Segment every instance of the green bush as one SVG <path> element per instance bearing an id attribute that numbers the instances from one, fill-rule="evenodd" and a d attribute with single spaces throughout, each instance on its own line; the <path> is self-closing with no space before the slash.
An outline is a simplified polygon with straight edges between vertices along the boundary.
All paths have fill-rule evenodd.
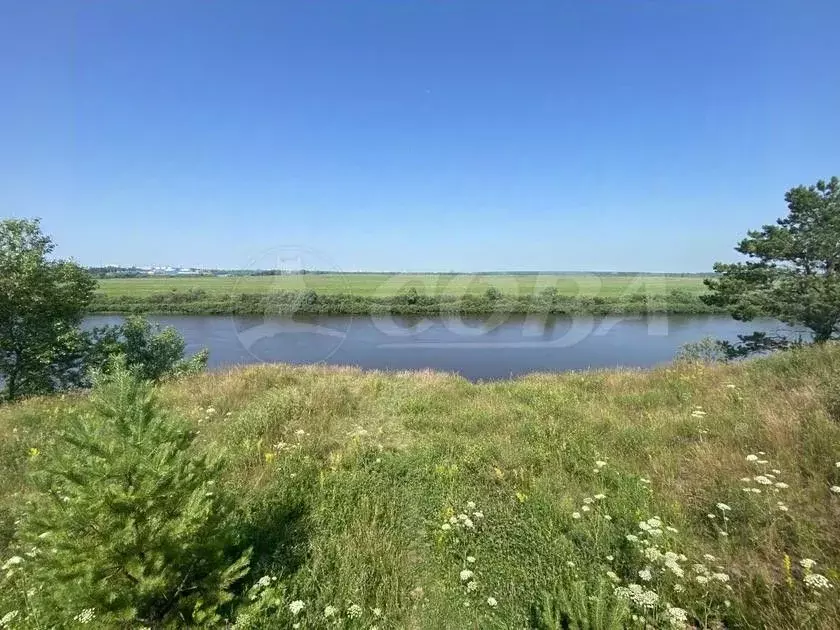
<path id="1" fill-rule="evenodd" d="M 92 412 L 72 414 L 53 446 L 32 456 L 33 480 L 36 491 L 20 521 L 15 543 L 17 552 L 0 584 L 0 603 L 20 611 L 18 622 L 27 627 L 70 627 L 76 621 L 95 619 L 98 627 L 175 627 L 218 624 L 223 606 L 232 598 L 231 587 L 248 572 L 250 550 L 244 550 L 234 531 L 232 505 L 216 485 L 221 464 L 193 451 L 194 434 L 182 421 L 165 413 L 158 405 L 148 384 L 121 366 L 111 376 L 97 384 L 91 397 Z"/>

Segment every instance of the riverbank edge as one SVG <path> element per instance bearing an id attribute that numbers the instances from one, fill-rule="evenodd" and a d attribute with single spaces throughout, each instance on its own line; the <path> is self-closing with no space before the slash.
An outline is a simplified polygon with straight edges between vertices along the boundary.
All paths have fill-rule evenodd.
<path id="1" fill-rule="evenodd" d="M 300 315 L 363 316 L 432 316 L 463 315 L 486 316 L 515 315 L 661 315 L 697 315 L 726 314 L 724 309 L 705 304 L 698 296 L 679 294 L 655 296 L 635 295 L 625 298 L 579 297 L 556 296 L 552 298 L 501 296 L 493 299 L 472 296 L 456 297 L 450 296 L 400 295 L 383 298 L 342 294 L 318 294 L 313 292 L 265 294 L 245 294 L 217 296 L 197 295 L 186 292 L 169 292 L 141 297 L 96 295 L 89 309 L 89 314 L 144 315 L 259 315 L 286 316 Z"/>

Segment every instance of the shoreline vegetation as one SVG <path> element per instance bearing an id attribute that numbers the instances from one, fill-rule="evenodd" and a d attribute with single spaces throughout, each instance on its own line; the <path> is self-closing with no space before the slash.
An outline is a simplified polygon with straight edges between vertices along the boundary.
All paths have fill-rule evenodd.
<path id="1" fill-rule="evenodd" d="M 725 309 L 705 304 L 700 297 L 706 292 L 702 276 L 538 275 L 479 275 L 475 276 L 379 274 L 294 274 L 283 276 L 101 279 L 89 309 L 91 313 L 135 314 L 256 315 L 350 315 L 545 314 L 627 315 L 632 314 L 724 314 Z"/>
<path id="2" fill-rule="evenodd" d="M 73 582 L 49 581 L 47 562 L 107 562 L 112 549 L 87 530 L 42 525 L 35 517 L 48 509 L 55 482 L 36 476 L 61 464 L 107 482 L 109 498 L 122 486 L 100 470 L 111 461 L 89 454 L 79 460 L 62 439 L 69 426 L 88 427 L 87 440 L 134 428 L 142 417 L 163 441 L 190 434 L 193 443 L 157 446 L 144 427 L 142 440 L 113 439 L 107 446 L 151 481 L 126 487 L 126 506 L 146 505 L 136 493 L 156 490 L 157 469 L 145 466 L 146 459 L 196 467 L 208 457 L 219 466 L 199 468 L 203 485 L 189 491 L 215 527 L 177 530 L 179 546 L 236 572 L 223 596 L 201 601 L 219 623 L 239 627 L 443 628 L 710 628 L 835 629 L 840 621 L 837 574 L 840 558 L 840 344 L 826 343 L 740 363 L 717 365 L 683 361 L 650 371 L 616 370 L 533 375 L 476 385 L 450 373 L 389 373 L 337 367 L 264 365 L 196 375 L 156 385 L 151 401 L 140 388 L 140 414 L 130 392 L 117 396 L 130 423 L 99 415 L 113 409 L 100 392 L 33 398 L 0 408 L 0 563 L 3 567 L 0 612 L 26 628 L 81 617 L 103 627 L 136 619 L 152 627 L 188 626 L 175 612 L 160 618 L 148 597 L 115 612 L 107 593 L 134 596 L 136 588 L 117 574 L 100 600 L 82 599 Z M 58 520 L 70 509 L 74 518 L 94 506 L 119 524 L 123 512 L 104 510 L 96 486 L 64 484 Z M 221 535 L 227 535 L 224 558 L 213 554 Z M 28 592 L 34 574 L 50 587 Z M 193 614 L 189 597 L 176 611 Z M 177 506 L 178 524 L 192 513 Z M 223 524 L 214 505 L 225 506 Z M 61 554 L 37 553 L 56 546 Z"/>

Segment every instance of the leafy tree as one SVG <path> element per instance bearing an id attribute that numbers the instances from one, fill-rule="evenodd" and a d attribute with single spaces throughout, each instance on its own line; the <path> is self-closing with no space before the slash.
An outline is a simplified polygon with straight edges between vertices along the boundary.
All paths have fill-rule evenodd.
<path id="1" fill-rule="evenodd" d="M 85 270 L 74 262 L 48 259 L 55 247 L 50 238 L 42 234 L 38 220 L 0 220 L 0 376 L 5 385 L 3 395 L 8 401 L 24 395 L 46 393 L 72 382 L 79 375 L 79 332 L 77 328 L 91 299 L 96 283 Z"/>
<path id="2" fill-rule="evenodd" d="M 208 358 L 208 350 L 203 350 L 184 360 L 185 344 L 183 337 L 172 327 L 161 328 L 138 316 L 130 317 L 121 325 L 96 329 L 90 333 L 86 362 L 87 370 L 108 371 L 113 357 L 121 356 L 127 366 L 145 380 L 157 381 L 167 377 L 202 371 L 206 366 Z"/>
<path id="3" fill-rule="evenodd" d="M 747 321 L 761 315 L 774 317 L 792 326 L 804 326 L 812 331 L 815 342 L 823 342 L 836 337 L 840 332 L 840 181 L 836 176 L 828 182 L 822 181 L 811 187 L 800 186 L 787 191 L 785 198 L 789 211 L 787 216 L 748 234 L 735 249 L 748 257 L 748 261 L 733 264 L 715 263 L 717 277 L 705 281 L 712 293 L 703 298 L 706 303 L 727 308 L 736 319 Z"/>
<path id="4" fill-rule="evenodd" d="M 221 464 L 194 450 L 194 433 L 179 419 L 171 416 L 156 403 L 151 386 L 120 365 L 106 381 L 101 376 L 91 397 L 93 412 L 71 414 L 59 439 L 32 460 L 34 481 L 38 490 L 21 521 L 17 539 L 21 553 L 15 572 L 0 578 L 0 590 L 27 594 L 19 606 L 34 627 L 74 627 L 70 620 L 78 616 L 96 619 L 96 627 L 177 627 L 219 624 L 221 607 L 232 598 L 231 587 L 248 572 L 250 551 L 242 551 L 235 532 L 232 504 L 216 484 Z"/>

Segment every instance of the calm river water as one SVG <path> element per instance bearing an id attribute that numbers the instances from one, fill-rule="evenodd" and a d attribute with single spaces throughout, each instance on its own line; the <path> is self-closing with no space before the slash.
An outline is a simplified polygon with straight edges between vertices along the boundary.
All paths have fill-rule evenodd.
<path id="1" fill-rule="evenodd" d="M 710 336 L 734 341 L 737 335 L 757 330 L 772 331 L 785 330 L 778 322 L 763 319 L 744 324 L 725 316 L 616 317 L 569 316 L 426 318 L 388 317 L 315 317 L 290 319 L 234 316 L 155 316 L 150 320 L 175 327 L 185 338 L 189 353 L 206 346 L 210 352 L 210 368 L 261 362 L 318 363 L 359 366 L 370 369 L 399 370 L 429 369 L 456 372 L 471 380 L 498 379 L 526 373 L 623 366 L 648 367 L 671 361 L 681 345 Z M 118 323 L 120 316 L 91 316 L 84 322 L 86 327 Z"/>

